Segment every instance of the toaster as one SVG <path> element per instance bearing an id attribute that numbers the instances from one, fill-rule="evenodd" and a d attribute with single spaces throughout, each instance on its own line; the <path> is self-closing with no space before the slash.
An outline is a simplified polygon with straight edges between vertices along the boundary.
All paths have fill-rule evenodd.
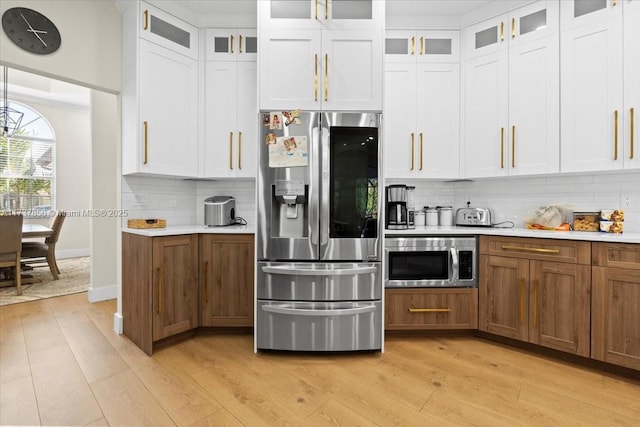
<path id="1" fill-rule="evenodd" d="M 207 198 L 204 202 L 204 219 L 205 225 L 211 227 L 231 225 L 235 223 L 235 198 L 230 196 L 214 196 Z"/>
<path id="2" fill-rule="evenodd" d="M 479 226 L 492 227 L 492 211 L 488 208 L 474 208 L 468 207 L 466 208 L 460 208 L 456 210 L 455 224 L 458 226 Z"/>

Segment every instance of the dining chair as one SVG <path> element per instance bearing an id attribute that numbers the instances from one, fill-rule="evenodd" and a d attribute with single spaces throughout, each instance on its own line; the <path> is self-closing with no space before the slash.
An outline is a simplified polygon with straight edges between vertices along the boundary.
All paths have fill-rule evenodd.
<path id="1" fill-rule="evenodd" d="M 45 258 L 49 267 L 54 280 L 58 280 L 60 272 L 55 257 L 55 247 L 58 240 L 63 223 L 66 217 L 66 211 L 59 211 L 53 221 L 51 226 L 52 232 L 49 236 L 45 238 L 44 242 L 22 242 L 22 260 L 37 258 Z"/>
<path id="2" fill-rule="evenodd" d="M 21 251 L 22 231 L 23 215 L 4 215 L 0 216 L 0 267 L 5 267 L 15 269 L 12 275 L 14 278 L 17 290 L 17 295 L 22 295 L 21 268 Z"/>

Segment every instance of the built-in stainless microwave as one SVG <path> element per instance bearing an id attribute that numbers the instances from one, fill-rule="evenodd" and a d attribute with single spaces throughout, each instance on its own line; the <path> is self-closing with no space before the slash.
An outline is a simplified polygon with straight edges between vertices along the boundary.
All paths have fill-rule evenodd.
<path id="1" fill-rule="evenodd" d="M 385 241 L 385 288 L 404 287 L 477 287 L 477 243 L 475 236 L 451 236 L 449 237 L 387 237 Z"/>

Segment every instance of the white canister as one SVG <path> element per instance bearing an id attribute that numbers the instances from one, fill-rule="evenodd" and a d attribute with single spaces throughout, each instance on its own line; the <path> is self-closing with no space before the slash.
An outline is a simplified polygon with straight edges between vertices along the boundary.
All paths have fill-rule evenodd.
<path id="1" fill-rule="evenodd" d="M 438 210 L 435 208 L 426 208 L 426 225 L 429 226 L 437 226 L 438 224 Z"/>
<path id="2" fill-rule="evenodd" d="M 414 215 L 415 226 L 425 226 L 425 212 L 421 210 L 422 211 L 416 211 Z"/>
<path id="3" fill-rule="evenodd" d="M 452 226 L 453 224 L 453 210 L 452 206 L 443 206 L 439 208 L 439 225 L 442 226 Z"/>

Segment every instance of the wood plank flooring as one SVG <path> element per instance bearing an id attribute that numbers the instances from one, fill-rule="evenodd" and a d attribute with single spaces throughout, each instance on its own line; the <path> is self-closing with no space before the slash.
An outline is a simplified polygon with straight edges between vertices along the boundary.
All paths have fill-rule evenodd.
<path id="1" fill-rule="evenodd" d="M 640 378 L 620 377 L 468 336 L 408 337 L 387 337 L 385 353 L 327 354 L 253 352 L 253 338 L 248 335 L 224 335 L 204 334 L 160 350 L 149 358 L 126 338 L 112 332 L 115 300 L 89 304 L 86 293 L 0 307 L 0 425 L 113 426 L 263 426 L 267 425 L 316 426 L 469 426 L 640 426 Z"/>

